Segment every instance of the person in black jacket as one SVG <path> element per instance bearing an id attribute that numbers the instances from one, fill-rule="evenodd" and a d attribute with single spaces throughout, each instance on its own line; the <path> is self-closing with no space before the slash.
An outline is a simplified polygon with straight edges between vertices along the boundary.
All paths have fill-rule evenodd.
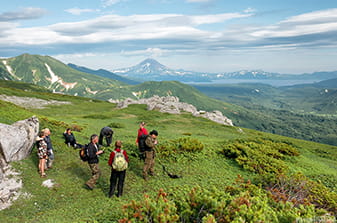
<path id="1" fill-rule="evenodd" d="M 101 129 L 99 137 L 99 145 L 103 145 L 103 140 L 104 136 L 106 138 L 106 142 L 108 147 L 110 146 L 112 142 L 113 130 L 109 127 L 105 127 Z"/>
<path id="2" fill-rule="evenodd" d="M 77 143 L 76 140 L 76 139 L 72 132 L 70 128 L 67 128 L 65 132 L 64 131 L 63 135 L 65 139 L 65 145 L 66 143 L 69 147 L 71 146 L 75 148 L 82 148 L 82 145 Z"/>
<path id="3" fill-rule="evenodd" d="M 47 146 L 47 150 L 48 160 L 47 158 L 45 168 L 47 169 L 51 169 L 52 167 L 53 162 L 55 157 L 54 156 L 54 150 L 52 145 L 51 138 L 50 139 L 51 132 L 49 128 L 46 128 L 41 131 L 43 131 L 45 135 L 44 140 L 46 142 Z"/>
<path id="4" fill-rule="evenodd" d="M 99 178 L 101 174 L 101 172 L 98 165 L 99 161 L 98 155 L 103 153 L 104 152 L 103 150 L 99 150 L 99 145 L 97 145 L 98 140 L 98 136 L 96 134 L 92 134 L 94 135 L 91 135 L 90 140 L 91 141 L 88 145 L 88 163 L 92 173 L 92 177 L 85 183 L 86 187 L 91 190 L 95 187 L 96 183 Z"/>

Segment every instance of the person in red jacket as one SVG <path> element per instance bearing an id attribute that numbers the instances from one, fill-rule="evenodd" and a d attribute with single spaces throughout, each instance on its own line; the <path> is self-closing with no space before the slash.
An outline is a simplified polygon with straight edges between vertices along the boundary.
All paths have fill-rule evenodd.
<path id="1" fill-rule="evenodd" d="M 146 123 L 145 122 L 141 122 L 139 126 L 138 132 L 136 140 L 136 144 L 138 147 L 139 138 L 143 135 L 148 135 L 148 132 L 146 128 L 145 127 Z"/>
<path id="2" fill-rule="evenodd" d="M 122 149 L 122 142 L 118 139 L 115 143 L 115 150 L 111 152 L 110 157 L 108 163 L 108 165 L 112 167 L 111 172 L 110 182 L 110 186 L 109 197 L 111 198 L 114 194 L 115 188 L 118 180 L 117 191 L 118 191 L 117 196 L 118 197 L 122 196 L 123 192 L 123 188 L 126 174 L 126 169 L 122 170 L 117 170 L 115 165 L 116 165 L 115 157 L 119 156 L 121 152 L 124 156 L 124 158 L 127 163 L 129 162 L 128 156 L 126 151 Z"/>

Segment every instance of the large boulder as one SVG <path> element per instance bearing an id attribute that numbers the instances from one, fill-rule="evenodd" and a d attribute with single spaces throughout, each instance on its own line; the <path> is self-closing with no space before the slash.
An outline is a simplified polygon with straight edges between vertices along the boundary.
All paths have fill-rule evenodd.
<path id="1" fill-rule="evenodd" d="M 0 210 L 6 208 L 10 205 L 12 201 L 18 198 L 20 193 L 19 191 L 22 186 L 22 181 L 19 177 L 19 174 L 14 171 L 11 167 L 10 162 L 20 160 L 26 158 L 30 154 L 39 130 L 39 120 L 34 116 L 30 118 L 25 120 L 19 121 L 11 125 L 8 125 L 0 123 Z"/>
<path id="2" fill-rule="evenodd" d="M 8 163 L 12 161 L 17 161 L 26 158 L 30 153 L 34 142 L 39 130 L 39 121 L 37 117 L 34 116 L 28 119 L 19 121 L 11 125 L 8 125 L 0 123 L 0 156 L 3 155 L 6 162 Z"/>

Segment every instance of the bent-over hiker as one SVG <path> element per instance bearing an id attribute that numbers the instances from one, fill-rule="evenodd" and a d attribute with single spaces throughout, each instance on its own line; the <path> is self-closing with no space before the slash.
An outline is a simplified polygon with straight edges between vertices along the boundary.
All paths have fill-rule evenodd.
<path id="1" fill-rule="evenodd" d="M 103 127 L 100 132 L 99 139 L 99 145 L 103 145 L 103 138 L 105 137 L 108 148 L 111 145 L 112 141 L 112 137 L 114 132 L 113 131 L 111 128 L 106 126 L 107 127 Z"/>

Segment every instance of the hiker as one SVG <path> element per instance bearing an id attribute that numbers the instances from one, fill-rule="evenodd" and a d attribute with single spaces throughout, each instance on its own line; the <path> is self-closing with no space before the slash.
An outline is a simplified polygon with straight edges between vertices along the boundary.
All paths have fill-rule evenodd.
<path id="1" fill-rule="evenodd" d="M 128 156 L 126 151 L 122 149 L 122 142 L 119 140 L 115 142 L 115 150 L 111 152 L 110 157 L 108 163 L 108 165 L 112 167 L 111 172 L 110 182 L 110 186 L 109 197 L 111 198 L 114 194 L 115 188 L 118 180 L 117 193 L 117 197 L 118 197 L 122 196 L 123 192 L 123 188 L 126 174 L 126 169 L 128 165 L 129 159 L 128 161 Z M 116 160 L 118 160 L 120 156 L 121 161 Z"/>
<path id="2" fill-rule="evenodd" d="M 139 126 L 138 132 L 136 140 L 136 144 L 139 148 L 139 138 L 143 135 L 148 135 L 148 132 L 146 128 L 145 127 L 146 123 L 145 122 L 141 122 Z"/>
<path id="3" fill-rule="evenodd" d="M 155 148 L 158 143 L 157 140 L 158 133 L 156 130 L 152 130 L 147 137 L 145 141 L 146 146 L 145 149 L 145 158 L 143 170 L 143 176 L 144 180 L 148 180 L 148 173 L 153 176 L 155 175 L 154 171 L 155 159 Z"/>
<path id="4" fill-rule="evenodd" d="M 103 140 L 104 136 L 106 138 L 106 142 L 108 147 L 110 146 L 112 142 L 113 130 L 109 127 L 103 127 L 100 132 L 99 139 L 99 145 L 103 145 Z"/>
<path id="5" fill-rule="evenodd" d="M 46 164 L 45 168 L 47 169 L 51 169 L 52 167 L 52 166 L 54 159 L 54 155 L 53 148 L 50 136 L 51 134 L 50 130 L 47 128 L 46 127 L 43 131 L 45 135 L 44 139 L 47 145 L 47 151 L 48 159 L 46 160 Z"/>
<path id="6" fill-rule="evenodd" d="M 65 144 L 67 144 L 69 148 L 70 146 L 74 147 L 74 149 L 78 148 L 82 148 L 83 147 L 82 145 L 77 143 L 74 135 L 73 134 L 71 129 L 69 128 L 67 128 L 63 134 L 63 135 L 65 139 Z"/>
<path id="7" fill-rule="evenodd" d="M 92 177 L 85 183 L 86 187 L 91 190 L 95 187 L 96 183 L 99 178 L 101 174 L 101 172 L 98 165 L 99 161 L 98 155 L 103 153 L 104 152 L 103 150 L 99 150 L 99 145 L 97 145 L 98 141 L 98 137 L 96 134 L 92 134 L 90 138 L 90 143 L 89 143 L 87 148 L 88 150 L 88 163 L 92 173 Z"/>
<path id="8" fill-rule="evenodd" d="M 44 131 L 40 131 L 36 139 L 37 151 L 38 156 L 39 160 L 38 168 L 40 176 L 42 177 L 46 177 L 45 170 L 46 159 L 48 158 L 47 153 L 47 144 L 44 139 L 45 138 L 45 134 Z"/>
<path id="9" fill-rule="evenodd" d="M 140 160 L 145 160 L 145 140 L 148 135 L 148 132 L 146 128 L 145 127 L 145 122 L 141 122 L 139 126 L 139 127 L 136 140 L 136 146 L 138 147 L 139 155 Z"/>

